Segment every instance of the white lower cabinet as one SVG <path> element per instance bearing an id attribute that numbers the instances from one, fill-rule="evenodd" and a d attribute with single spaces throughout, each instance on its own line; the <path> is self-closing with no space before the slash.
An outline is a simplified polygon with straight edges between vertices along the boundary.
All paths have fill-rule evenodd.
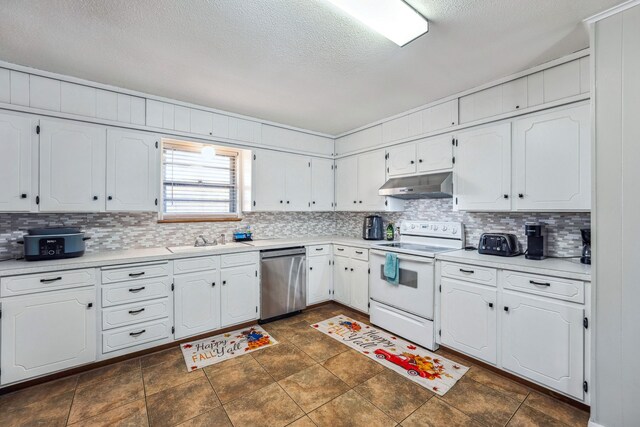
<path id="1" fill-rule="evenodd" d="M 341 303 L 363 312 L 368 313 L 369 309 L 369 273 L 368 250 L 343 246 L 334 246 L 334 286 L 333 299 Z"/>
<path id="2" fill-rule="evenodd" d="M 441 295 L 441 340 L 444 345 L 457 349 L 492 364 L 497 363 L 497 351 L 496 302 L 497 292 L 494 288 L 442 278 L 441 283 L 442 288 Z"/>
<path id="3" fill-rule="evenodd" d="M 308 255 L 307 262 L 308 273 L 307 280 L 307 305 L 311 305 L 330 300 L 332 296 L 333 286 L 333 271 L 332 258 L 330 254 L 315 256 Z"/>
<path id="4" fill-rule="evenodd" d="M 254 264 L 230 268 L 222 269 L 221 276 L 222 285 L 221 290 L 221 319 L 222 327 L 224 327 L 249 321 L 258 318 L 259 292 L 258 266 Z"/>
<path id="5" fill-rule="evenodd" d="M 2 302 L 1 337 L 1 384 L 7 384 L 96 361 L 96 291 L 94 286 L 85 288 L 39 293 L 25 296 L 5 298 Z"/>
<path id="6" fill-rule="evenodd" d="M 584 308 L 579 305 L 505 291 L 502 298 L 501 358 L 503 368 L 579 399 L 583 399 L 584 363 Z"/>
<path id="7" fill-rule="evenodd" d="M 220 328 L 220 270 L 202 272 L 174 276 L 174 283 L 175 338 L 178 339 Z"/>

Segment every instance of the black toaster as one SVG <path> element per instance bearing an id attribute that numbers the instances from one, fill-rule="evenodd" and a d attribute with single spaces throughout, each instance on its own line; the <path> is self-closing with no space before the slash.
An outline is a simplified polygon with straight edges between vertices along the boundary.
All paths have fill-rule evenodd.
<path id="1" fill-rule="evenodd" d="M 517 238 L 514 234 L 506 233 L 482 233 L 478 246 L 478 253 L 483 254 L 502 256 L 510 257 L 511 256 L 516 256 L 521 254 Z"/>

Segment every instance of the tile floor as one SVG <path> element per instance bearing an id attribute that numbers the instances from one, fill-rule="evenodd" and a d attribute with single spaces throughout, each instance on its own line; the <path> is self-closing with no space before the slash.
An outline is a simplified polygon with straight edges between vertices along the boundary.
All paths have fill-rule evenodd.
<path id="1" fill-rule="evenodd" d="M 0 426 L 148 426 L 347 426 L 519 426 L 586 426 L 588 414 L 464 360 L 459 361 L 472 368 L 445 396 L 440 397 L 313 329 L 307 325 L 343 313 L 366 322 L 363 316 L 335 305 L 327 305 L 264 326 L 281 344 L 187 374 L 180 349 L 174 348 L 0 396 Z M 455 361 L 455 355 L 439 352 Z"/>

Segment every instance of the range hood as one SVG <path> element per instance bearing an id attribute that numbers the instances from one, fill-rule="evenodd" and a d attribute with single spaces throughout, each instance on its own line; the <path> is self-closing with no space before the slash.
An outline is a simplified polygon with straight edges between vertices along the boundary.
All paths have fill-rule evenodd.
<path id="1" fill-rule="evenodd" d="M 451 198 L 453 194 L 452 172 L 445 172 L 439 173 L 389 179 L 379 190 L 379 195 L 407 199 L 432 198 Z"/>

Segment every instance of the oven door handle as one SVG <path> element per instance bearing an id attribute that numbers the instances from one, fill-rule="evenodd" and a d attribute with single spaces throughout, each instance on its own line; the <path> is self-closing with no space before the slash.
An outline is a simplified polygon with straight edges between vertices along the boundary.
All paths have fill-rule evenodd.
<path id="1" fill-rule="evenodd" d="M 400 261 L 411 261 L 423 263 L 428 264 L 433 264 L 435 260 L 434 258 L 417 256 L 413 255 L 390 251 L 383 251 L 372 249 L 371 254 L 380 256 L 385 258 L 387 253 L 395 253 Z"/>

